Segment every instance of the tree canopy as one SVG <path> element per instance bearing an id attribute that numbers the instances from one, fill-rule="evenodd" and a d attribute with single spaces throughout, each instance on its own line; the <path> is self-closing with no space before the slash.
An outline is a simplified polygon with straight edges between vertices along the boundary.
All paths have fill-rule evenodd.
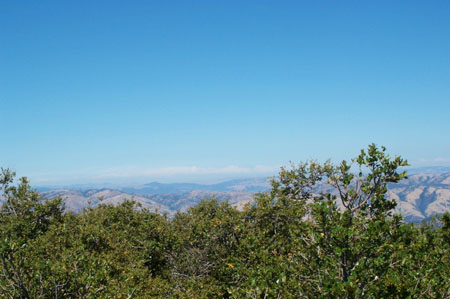
<path id="1" fill-rule="evenodd" d="M 273 181 L 270 192 L 256 194 L 254 200 L 240 210 L 214 198 L 205 199 L 184 213 L 179 212 L 172 218 L 139 207 L 132 201 L 128 200 L 116 206 L 102 204 L 94 208 L 87 208 L 78 214 L 64 211 L 63 199 L 44 199 L 32 190 L 27 179 L 23 178 L 14 185 L 14 172 L 3 168 L 0 177 L 3 202 L 0 212 L 0 296 L 8 298 L 98 298 L 102 297 L 129 298 L 167 297 L 182 298 L 319 298 L 323 297 L 352 298 L 416 297 L 431 298 L 450 298 L 450 214 L 446 213 L 420 225 L 405 223 L 400 215 L 393 212 L 397 202 L 387 196 L 388 183 L 395 183 L 406 178 L 406 172 L 401 170 L 408 163 L 400 157 L 391 158 L 384 147 L 379 148 L 373 144 L 349 162 L 344 161 L 338 165 L 311 161 L 283 168 Z"/>

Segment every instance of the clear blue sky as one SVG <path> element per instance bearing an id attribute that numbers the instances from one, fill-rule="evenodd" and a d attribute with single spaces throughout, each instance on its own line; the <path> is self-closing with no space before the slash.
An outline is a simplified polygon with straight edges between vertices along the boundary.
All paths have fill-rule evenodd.
<path id="1" fill-rule="evenodd" d="M 353 157 L 371 142 L 386 146 L 391 154 L 401 154 L 415 166 L 450 164 L 450 1 L 103 1 L 3 1 L 0 8 L 0 166 L 14 168 L 19 175 L 29 176 L 36 184 L 52 184 L 76 182 L 157 180 L 166 181 L 206 181 L 228 177 L 265 175 L 290 161 L 299 162 L 310 158 L 339 160 Z"/>

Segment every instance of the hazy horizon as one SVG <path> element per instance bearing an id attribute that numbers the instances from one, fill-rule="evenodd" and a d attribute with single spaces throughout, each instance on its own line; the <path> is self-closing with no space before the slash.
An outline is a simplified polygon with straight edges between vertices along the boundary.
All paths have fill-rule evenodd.
<path id="1" fill-rule="evenodd" d="M 271 173 L 255 174 L 250 172 L 238 174 L 223 174 L 219 176 L 215 176 L 208 179 L 205 174 L 188 174 L 184 176 L 175 176 L 170 174 L 165 176 L 138 176 L 109 178 L 89 177 L 85 175 L 81 175 L 77 177 L 70 176 L 69 178 L 47 179 L 35 180 L 31 177 L 27 176 L 31 181 L 32 186 L 38 188 L 83 188 L 112 188 L 138 186 L 148 185 L 152 183 L 167 184 L 187 184 L 210 185 L 218 184 L 233 181 L 259 180 L 264 179 L 276 178 L 280 169 Z M 450 173 L 450 166 L 435 166 L 413 167 L 409 166 L 401 169 L 407 170 L 409 176 L 419 174 L 430 174 L 434 175 Z"/>

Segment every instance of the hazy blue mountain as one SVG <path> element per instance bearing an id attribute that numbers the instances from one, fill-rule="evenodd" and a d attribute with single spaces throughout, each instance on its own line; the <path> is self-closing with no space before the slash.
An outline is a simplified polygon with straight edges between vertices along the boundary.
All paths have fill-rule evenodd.
<path id="1" fill-rule="evenodd" d="M 204 184 L 182 183 L 171 183 L 167 184 L 155 182 L 138 186 L 123 187 L 118 189 L 124 192 L 132 194 L 171 194 L 186 193 L 194 191 L 213 191 L 218 192 L 241 191 L 261 192 L 270 189 L 269 179 L 265 178 L 253 178 L 251 179 L 236 179 L 214 184 Z"/>
<path id="2" fill-rule="evenodd" d="M 450 167 L 446 166 L 432 166 L 428 167 L 424 167 L 406 168 L 407 171 L 409 175 L 418 174 L 439 174 L 450 173 Z"/>

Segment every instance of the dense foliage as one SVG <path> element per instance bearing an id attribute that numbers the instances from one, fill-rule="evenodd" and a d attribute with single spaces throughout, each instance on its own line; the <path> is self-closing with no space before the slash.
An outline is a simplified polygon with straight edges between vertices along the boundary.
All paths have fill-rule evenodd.
<path id="1" fill-rule="evenodd" d="M 384 149 L 371 145 L 350 163 L 343 161 L 340 165 L 320 164 L 313 161 L 282 169 L 278 178 L 273 180 L 271 192 L 259 194 L 242 210 L 238 210 L 228 204 L 212 198 L 204 200 L 186 212 L 177 214 L 172 218 L 142 209 L 129 200 L 117 206 L 100 205 L 77 214 L 64 211 L 62 199 L 44 200 L 31 189 L 27 180 L 23 177 L 17 185 L 13 184 L 14 173 L 3 169 L 0 178 L 4 202 L 0 212 L 0 296 L 8 298 L 139 298 L 158 297 L 201 298 L 208 297 L 243 298 L 318 298 L 322 297 L 349 298 L 401 298 L 410 297 L 441 298 L 450 297 L 450 215 L 446 213 L 430 222 L 420 225 L 404 223 L 400 215 L 392 214 L 396 202 L 386 197 L 387 183 L 395 183 L 407 176 L 398 169 L 408 163 L 399 157 L 391 159 Z"/>

